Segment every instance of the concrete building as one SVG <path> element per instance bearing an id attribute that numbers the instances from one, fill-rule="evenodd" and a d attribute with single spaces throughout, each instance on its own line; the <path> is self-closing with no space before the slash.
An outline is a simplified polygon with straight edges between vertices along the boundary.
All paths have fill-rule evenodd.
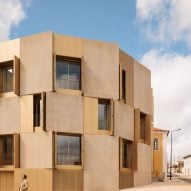
<path id="1" fill-rule="evenodd" d="M 169 132 L 168 130 L 165 130 L 157 128 L 153 128 L 153 163 L 152 176 L 160 180 L 166 177 L 167 175 L 167 144 L 166 146 L 167 139 Z"/>
<path id="2" fill-rule="evenodd" d="M 188 156 L 183 157 L 184 165 L 183 170 L 183 174 L 186 175 L 191 175 L 191 155 L 186 155 Z"/>
<path id="3" fill-rule="evenodd" d="M 151 131 L 153 115 L 153 99 L 151 85 L 151 75 L 149 70 L 119 48 L 117 44 L 96 41 L 46 32 L 0 43 L 0 191 L 18 191 L 23 173 L 28 176 L 30 191 L 78 191 L 115 191 L 119 189 L 150 183 L 151 179 L 151 160 L 152 156 L 151 143 Z"/>

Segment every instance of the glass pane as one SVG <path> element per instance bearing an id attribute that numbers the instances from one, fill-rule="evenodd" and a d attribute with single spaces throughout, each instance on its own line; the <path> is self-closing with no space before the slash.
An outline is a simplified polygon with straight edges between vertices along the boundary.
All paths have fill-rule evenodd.
<path id="1" fill-rule="evenodd" d="M 69 159 L 68 146 L 68 136 L 58 135 L 57 136 L 57 164 L 60 165 L 65 165 L 69 163 Z"/>
<path id="2" fill-rule="evenodd" d="M 3 81 L 2 83 L 3 87 L 3 91 L 4 93 L 8 92 L 12 92 L 13 90 L 13 66 L 8 66 L 10 67 L 3 67 L 2 69 L 2 73 Z"/>
<path id="3" fill-rule="evenodd" d="M 99 103 L 98 109 L 99 125 L 99 129 L 102 130 L 108 130 L 109 128 L 109 122 L 108 124 L 109 120 L 109 116 L 108 113 L 109 107 L 108 103 Z"/>
<path id="4" fill-rule="evenodd" d="M 80 137 L 70 136 L 61 135 L 57 135 L 57 164 L 60 165 L 80 165 L 81 163 L 81 139 Z"/>
<path id="5" fill-rule="evenodd" d="M 80 88 L 80 83 L 81 73 L 81 69 L 80 64 L 77 64 L 70 62 L 69 67 L 69 89 L 75 89 L 79 90 Z"/>
<path id="6" fill-rule="evenodd" d="M 13 165 L 13 136 L 6 136 L 2 137 L 2 164 L 5 165 Z"/>
<path id="7" fill-rule="evenodd" d="M 81 163 L 81 148 L 80 137 L 71 137 L 73 136 L 69 137 L 69 158 L 70 164 L 76 165 L 80 165 Z"/>
<path id="8" fill-rule="evenodd" d="M 41 109 L 40 107 L 41 103 L 40 105 L 41 101 L 41 96 L 39 93 L 38 95 L 34 95 L 33 100 L 33 126 L 35 127 L 39 127 L 40 125 L 40 113 Z"/>
<path id="9" fill-rule="evenodd" d="M 56 63 L 56 86 L 57 88 L 61 88 L 68 89 L 69 87 L 68 71 L 68 62 L 66 61 L 61 60 L 57 60 Z"/>

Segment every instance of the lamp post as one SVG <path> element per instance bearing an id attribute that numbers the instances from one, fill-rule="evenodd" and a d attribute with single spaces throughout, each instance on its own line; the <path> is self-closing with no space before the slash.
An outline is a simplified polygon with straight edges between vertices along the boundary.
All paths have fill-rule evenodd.
<path id="1" fill-rule="evenodd" d="M 170 162 L 170 181 L 172 178 L 172 134 L 173 132 L 181 130 L 182 129 L 175 129 L 177 130 L 172 130 L 171 133 L 171 149 Z"/>

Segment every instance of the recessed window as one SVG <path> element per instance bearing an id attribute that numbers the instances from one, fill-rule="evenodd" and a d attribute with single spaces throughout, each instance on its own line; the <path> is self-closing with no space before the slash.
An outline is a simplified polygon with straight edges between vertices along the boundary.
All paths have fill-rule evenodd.
<path id="1" fill-rule="evenodd" d="M 158 138 L 154 138 L 153 143 L 153 150 L 159 150 L 159 147 Z"/>
<path id="2" fill-rule="evenodd" d="M 1 159 L 0 164 L 3 165 L 13 165 L 14 161 L 13 156 L 13 135 L 2 135 L 4 136 L 0 136 L 0 161 Z"/>
<path id="3" fill-rule="evenodd" d="M 11 62 L 7 62 L 3 64 L 4 65 L 0 67 L 0 71 L 1 75 L 0 75 L 1 77 L 0 82 L 2 93 L 13 92 L 13 63 Z"/>
<path id="4" fill-rule="evenodd" d="M 108 100 L 104 100 L 100 99 L 99 101 L 98 110 L 98 121 L 99 119 L 98 125 L 98 129 L 101 130 L 110 130 L 109 117 L 109 111 L 110 101 Z"/>
<path id="5" fill-rule="evenodd" d="M 33 96 L 33 126 L 35 127 L 39 127 L 41 124 L 40 125 L 41 121 L 41 112 L 42 108 L 40 107 L 42 107 L 42 103 L 41 94 L 37 94 Z"/>
<path id="6" fill-rule="evenodd" d="M 146 132 L 146 114 L 145 114 L 141 112 L 140 115 L 140 139 L 141 139 L 145 140 L 146 136 L 145 138 Z"/>
<path id="7" fill-rule="evenodd" d="M 122 168 L 132 168 L 132 160 L 131 162 L 132 154 L 132 142 L 125 139 L 120 140 L 122 141 L 121 149 L 122 153 L 121 152 L 122 156 Z"/>
<path id="8" fill-rule="evenodd" d="M 81 59 L 73 58 L 58 57 L 56 60 L 56 88 L 67 89 L 80 90 L 81 88 Z"/>
<path id="9" fill-rule="evenodd" d="M 122 70 L 122 99 L 126 100 L 126 71 L 124 70 Z"/>
<path id="10" fill-rule="evenodd" d="M 81 137 L 79 136 L 74 136 L 59 134 L 57 134 L 56 139 L 56 145 L 57 151 L 56 155 L 57 161 L 57 165 L 81 165 Z"/>

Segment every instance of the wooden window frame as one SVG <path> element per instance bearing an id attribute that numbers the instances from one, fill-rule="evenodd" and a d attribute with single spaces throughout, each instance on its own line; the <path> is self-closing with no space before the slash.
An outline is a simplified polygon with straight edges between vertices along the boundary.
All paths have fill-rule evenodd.
<path id="1" fill-rule="evenodd" d="M 84 155 L 83 136 L 80 134 L 69 133 L 63 132 L 54 132 L 53 137 L 54 135 L 54 141 L 53 145 L 54 150 L 53 155 L 54 153 L 54 161 L 53 159 L 54 163 L 53 166 L 57 169 L 64 169 L 73 170 L 71 169 L 78 170 L 82 170 L 83 168 L 83 157 L 84 159 L 83 155 Z M 57 162 L 57 135 L 70 136 L 76 137 L 80 137 L 80 163 L 82 164 L 76 165 L 58 165 Z"/>
<path id="2" fill-rule="evenodd" d="M 12 158 L 13 163 L 10 165 L 2 165 L 2 161 L 1 160 L 3 159 L 0 159 L 0 168 L 4 169 L 5 170 L 14 170 L 14 168 L 19 168 L 20 166 L 20 135 L 16 133 L 14 134 L 4 134 L 0 135 L 0 137 L 7 136 L 12 136 L 13 140 L 13 146 L 12 144 L 13 149 Z M 2 142 L 1 142 L 2 140 L 0 139 L 0 157 L 2 157 Z"/>

